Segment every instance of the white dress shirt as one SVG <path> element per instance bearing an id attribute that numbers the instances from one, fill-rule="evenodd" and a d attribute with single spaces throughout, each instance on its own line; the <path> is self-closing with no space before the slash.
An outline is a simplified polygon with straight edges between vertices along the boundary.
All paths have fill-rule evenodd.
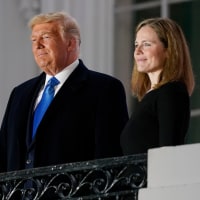
<path id="1" fill-rule="evenodd" d="M 70 75 L 75 69 L 78 65 L 79 64 L 79 60 L 77 58 L 77 60 L 73 62 L 73 63 L 66 67 L 60 72 L 54 76 L 54 77 L 58 79 L 60 83 L 59 84 L 55 86 L 55 92 L 54 96 L 55 96 L 64 83 Z M 46 75 L 45 84 L 41 89 L 36 100 L 35 107 L 35 109 L 41 99 L 44 89 L 45 88 L 47 83 L 52 76 L 51 76 L 47 74 Z"/>

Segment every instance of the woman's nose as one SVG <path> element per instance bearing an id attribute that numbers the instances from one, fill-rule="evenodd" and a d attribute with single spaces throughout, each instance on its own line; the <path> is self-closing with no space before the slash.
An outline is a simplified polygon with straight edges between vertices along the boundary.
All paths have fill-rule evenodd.
<path id="1" fill-rule="evenodd" d="M 133 51 L 137 54 L 142 53 L 142 45 L 138 45 L 135 47 L 135 51 Z"/>

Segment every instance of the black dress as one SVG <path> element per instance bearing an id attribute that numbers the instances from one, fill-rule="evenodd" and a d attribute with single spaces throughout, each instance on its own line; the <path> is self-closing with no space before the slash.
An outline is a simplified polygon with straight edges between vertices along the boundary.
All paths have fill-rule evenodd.
<path id="1" fill-rule="evenodd" d="M 151 91 L 147 93 L 134 109 L 131 116 L 124 129 L 121 136 L 121 144 L 123 151 L 124 155 L 134 154 L 141 153 L 147 153 L 147 149 L 151 148 L 165 146 L 179 145 L 184 143 L 185 136 L 188 130 L 190 117 L 190 99 L 186 87 L 183 83 L 179 82 L 171 82 L 167 83 L 159 88 Z"/>

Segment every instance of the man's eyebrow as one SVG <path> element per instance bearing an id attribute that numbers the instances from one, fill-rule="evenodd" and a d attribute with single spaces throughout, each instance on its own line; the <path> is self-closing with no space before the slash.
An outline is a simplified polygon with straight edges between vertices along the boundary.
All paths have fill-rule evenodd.
<path id="1" fill-rule="evenodd" d="M 50 34 L 54 34 L 54 32 L 50 31 L 44 31 L 38 34 L 39 35 Z M 33 33 L 33 35 L 34 35 L 34 34 Z"/>
<path id="2" fill-rule="evenodd" d="M 53 35 L 55 35 L 55 33 L 51 31 L 44 31 L 38 34 L 33 34 L 29 37 L 32 38 L 39 36 L 42 36 L 46 34 Z"/>
<path id="3" fill-rule="evenodd" d="M 40 34 L 40 35 L 51 34 L 49 35 L 54 35 L 55 33 L 51 31 L 45 31 Z"/>

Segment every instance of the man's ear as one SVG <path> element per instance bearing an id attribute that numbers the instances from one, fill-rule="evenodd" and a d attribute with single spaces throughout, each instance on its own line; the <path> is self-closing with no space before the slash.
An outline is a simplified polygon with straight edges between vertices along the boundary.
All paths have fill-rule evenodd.
<path id="1" fill-rule="evenodd" d="M 76 38 L 72 37 L 68 40 L 67 46 L 67 50 L 70 51 L 72 51 L 76 49 L 76 44 L 77 46 L 76 42 L 77 44 Z"/>

